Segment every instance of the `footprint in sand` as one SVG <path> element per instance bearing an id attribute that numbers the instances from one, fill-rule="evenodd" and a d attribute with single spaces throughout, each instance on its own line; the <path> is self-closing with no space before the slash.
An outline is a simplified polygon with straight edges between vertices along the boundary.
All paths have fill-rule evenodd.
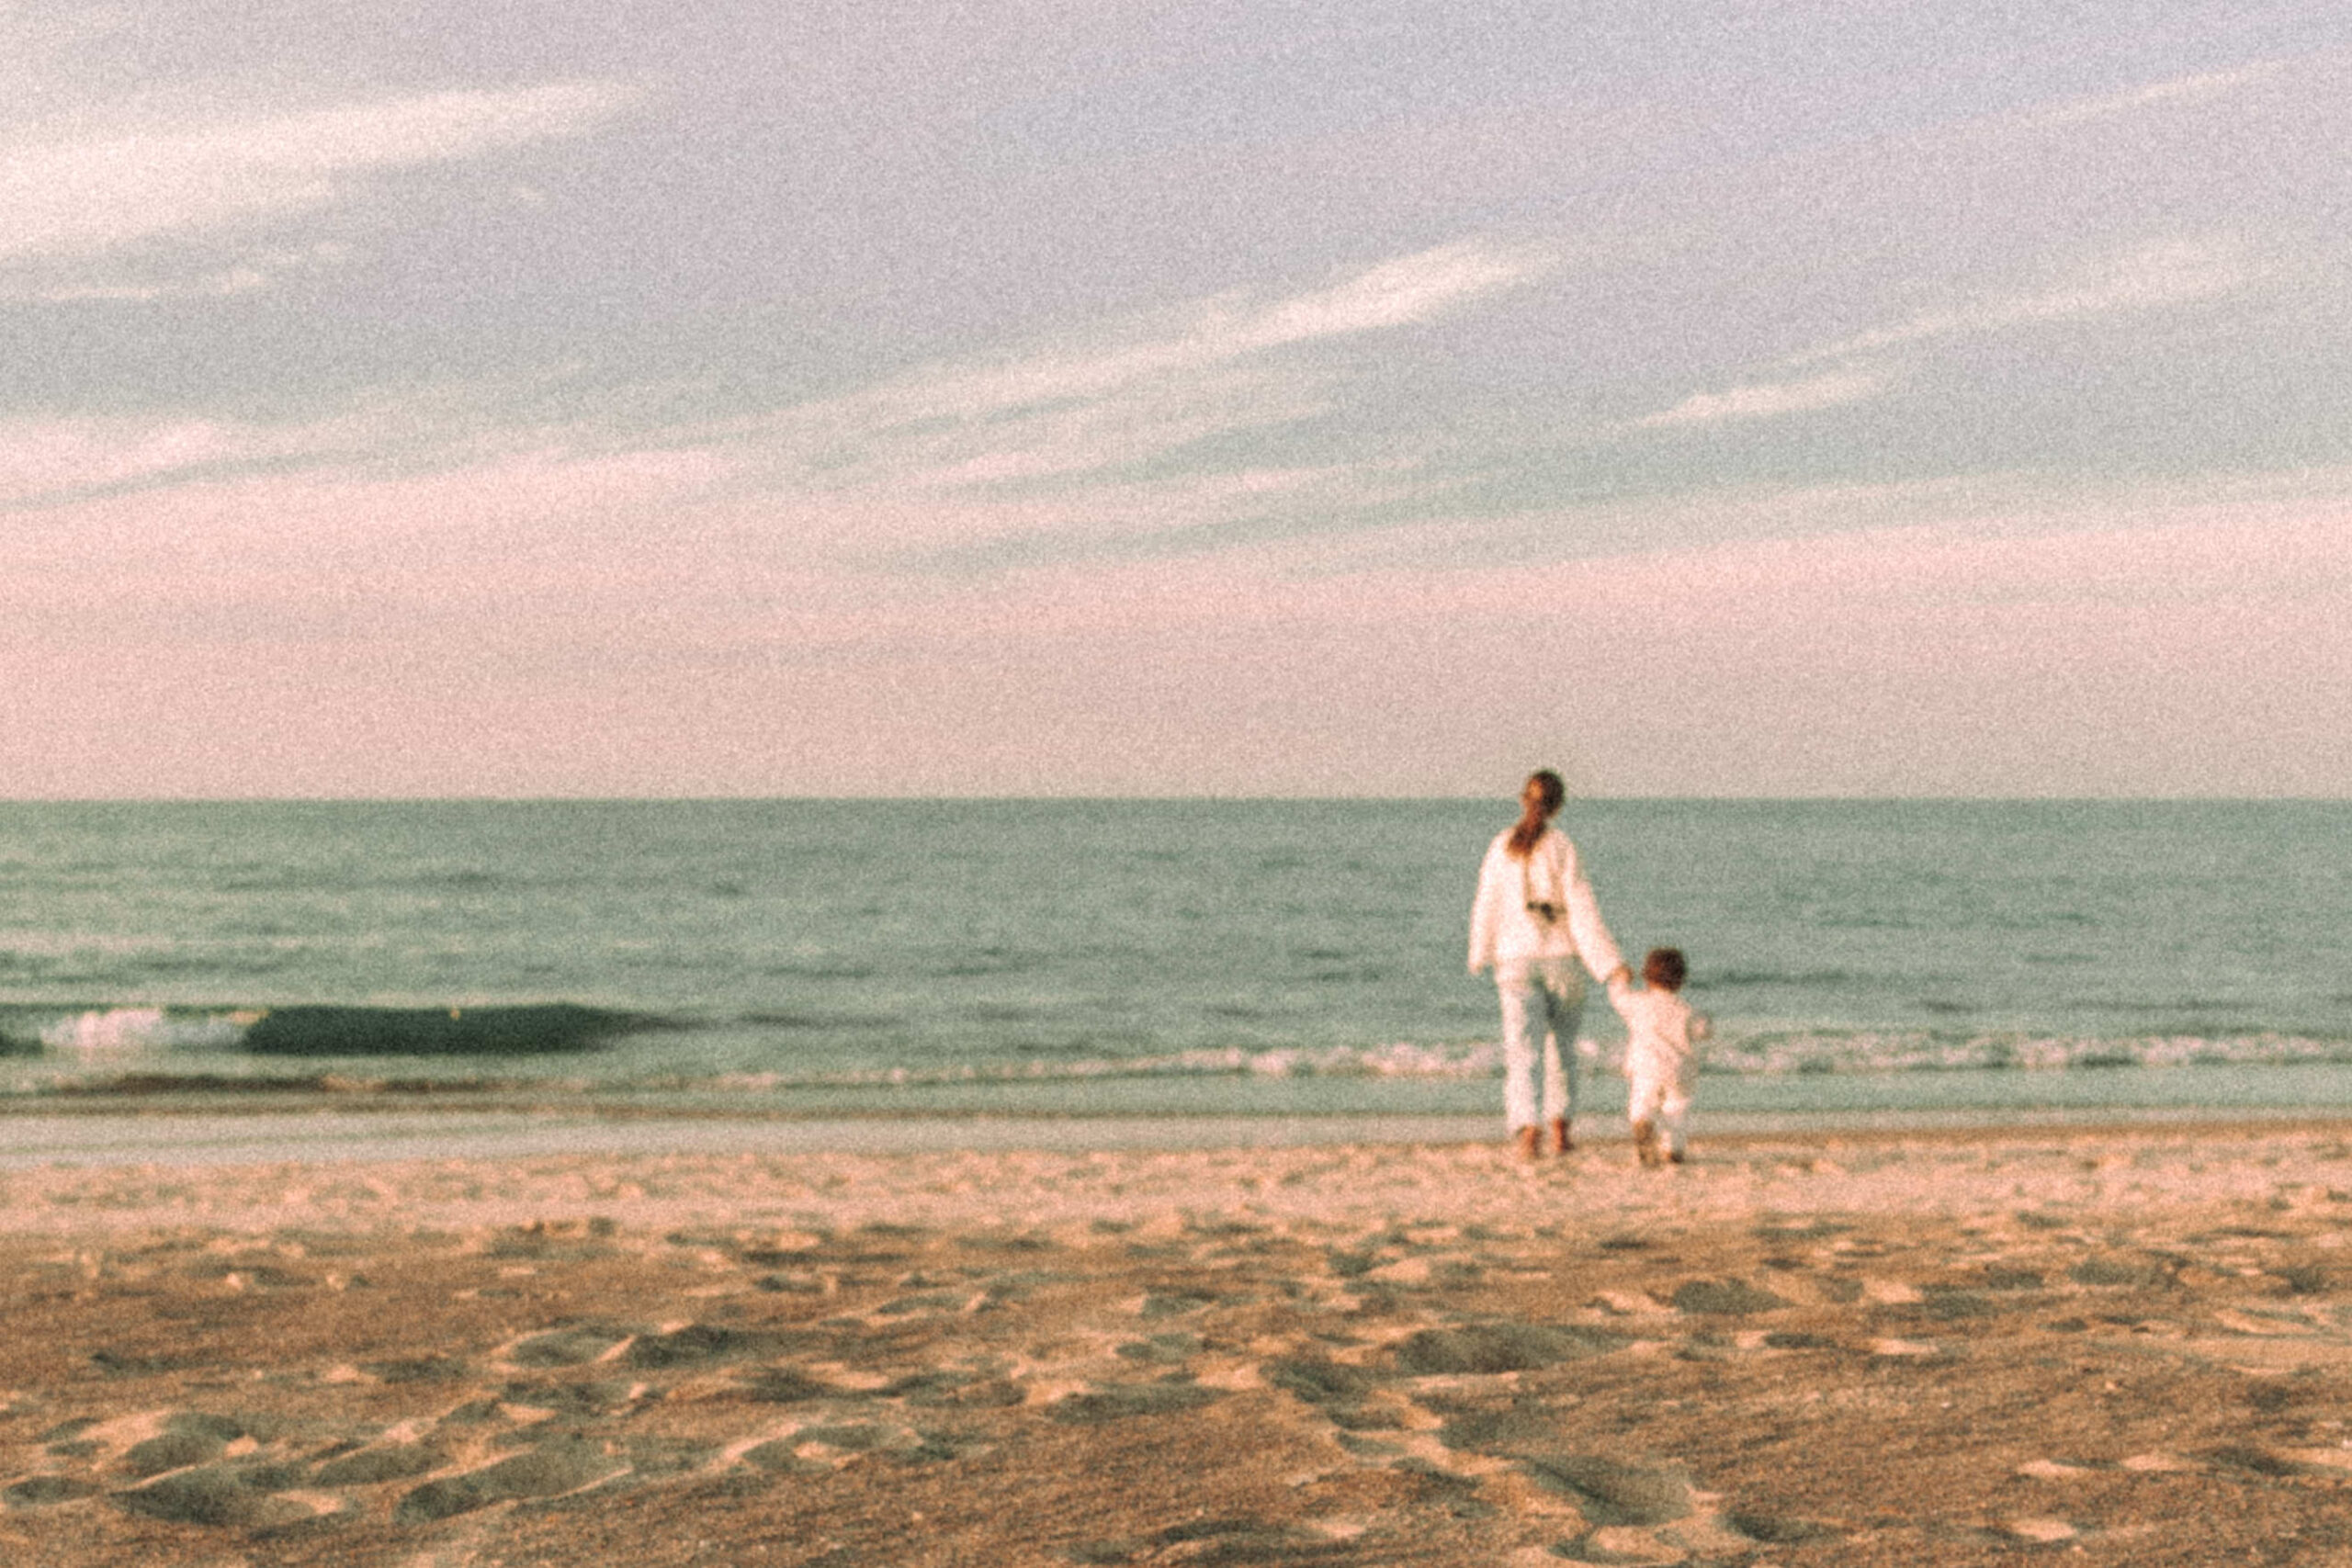
<path id="1" fill-rule="evenodd" d="M 332 1489 L 371 1486 L 428 1474 L 450 1462 L 447 1452 L 435 1445 L 419 1442 L 402 1442 L 357 1450 L 322 1463 L 312 1478 L 313 1485 Z"/>
<path id="2" fill-rule="evenodd" d="M 1106 1385 L 1063 1396 L 1046 1406 L 1046 1415 L 1052 1419 L 1069 1425 L 1093 1425 L 1138 1417 L 1165 1416 L 1198 1409 L 1225 1396 L 1221 1392 L 1185 1381 L 1148 1383 Z"/>
<path id="3" fill-rule="evenodd" d="M 1170 1366 L 1180 1365 L 1200 1352 L 1203 1344 L 1198 1335 L 1188 1333 L 1165 1333 L 1152 1336 L 1147 1339 L 1122 1343 L 1115 1347 L 1114 1352 L 1120 1359 L 1148 1365 Z"/>
<path id="4" fill-rule="evenodd" d="M 1949 1322 L 1964 1319 L 1995 1317 L 2019 1309 L 2021 1303 L 1997 1301 L 1986 1294 L 1960 1287 L 1939 1285 L 1922 1287 L 1921 1306 L 1926 1315 L 1937 1321 Z"/>
<path id="5" fill-rule="evenodd" d="M 51 1473 L 28 1476 L 0 1491 L 0 1497 L 17 1507 L 41 1507 L 85 1499 L 101 1494 L 105 1489 L 96 1483 L 77 1477 Z"/>
<path id="6" fill-rule="evenodd" d="M 1671 1303 L 1680 1313 L 1698 1314 L 1743 1315 L 1780 1310 L 1794 1304 L 1786 1299 L 1736 1278 L 1713 1280 L 1690 1280 L 1679 1287 L 1672 1293 Z"/>
<path id="7" fill-rule="evenodd" d="M 548 1369 L 571 1367 L 596 1361 L 629 1340 L 636 1331 L 628 1327 L 598 1324 L 574 1325 L 538 1332 L 526 1337 L 492 1353 L 492 1359 L 519 1367 Z"/>
<path id="8" fill-rule="evenodd" d="M 691 1368 L 772 1354 L 780 1347 L 784 1337 L 776 1333 L 738 1329 L 704 1324 L 691 1324 L 669 1332 L 639 1335 L 631 1339 L 618 1359 L 632 1369 Z"/>
<path id="9" fill-rule="evenodd" d="M 2162 1283 L 2169 1275 L 2165 1266 L 2152 1261 L 2114 1255 L 2101 1255 L 2087 1258 L 2068 1270 L 2068 1278 L 2076 1283 L 2095 1287 L 2145 1287 Z"/>
<path id="10" fill-rule="evenodd" d="M 230 1441 L 244 1434 L 243 1425 L 232 1418 L 187 1413 L 166 1418 L 164 1432 L 132 1445 L 121 1457 L 120 1467 L 135 1477 L 147 1478 L 209 1461 L 220 1456 Z"/>
<path id="11" fill-rule="evenodd" d="M 1064 1550 L 1062 1558 L 1083 1568 L 1107 1568 L 1133 1562 L 1168 1562 L 1309 1564 L 1324 1562 L 1362 1561 L 1346 1542 L 1317 1529 L 1244 1517 L 1191 1519 L 1142 1537 L 1093 1540 L 1075 1544 Z"/>
<path id="12" fill-rule="evenodd" d="M 1533 1370 L 1613 1352 L 1631 1343 L 1627 1337 L 1592 1328 L 1498 1322 L 1418 1330 L 1399 1343 L 1393 1353 L 1396 1369 L 1410 1376 L 1490 1374 Z"/>
<path id="13" fill-rule="evenodd" d="M 172 1522 L 273 1529 L 314 1521 L 342 1510 L 341 1499 L 300 1493 L 305 1480 L 304 1466 L 262 1462 L 210 1465 L 172 1472 L 137 1488 L 114 1494 L 111 1501 L 126 1511 Z"/>
<path id="14" fill-rule="evenodd" d="M 953 1434 L 925 1430 L 887 1419 L 822 1417 L 742 1450 L 741 1460 L 765 1472 L 799 1474 L 822 1474 L 836 1470 L 865 1455 L 883 1455 L 903 1461 L 921 1462 L 952 1458 L 975 1445 L 958 1440 Z"/>
<path id="15" fill-rule="evenodd" d="M 413 1524 L 446 1518 L 503 1501 L 551 1497 L 579 1490 L 625 1472 L 629 1467 L 597 1442 L 578 1438 L 560 1438 L 478 1470 L 425 1483 L 402 1497 L 392 1514 L 396 1523 Z"/>
<path id="16" fill-rule="evenodd" d="M 356 1370 L 381 1383 L 393 1385 L 408 1383 L 453 1382 L 471 1375 L 472 1370 L 463 1359 L 447 1356 L 430 1356 L 420 1358 L 360 1363 Z"/>
<path id="17" fill-rule="evenodd" d="M 1439 1437 L 1445 1447 L 1508 1462 L 1518 1478 L 1542 1495 L 1567 1504 L 1585 1529 L 1549 1549 L 1554 1557 L 1597 1563 L 1672 1563 L 1700 1559 L 1746 1558 L 1770 1529 L 1782 1542 L 1815 1539 L 1814 1527 L 1795 1521 L 1737 1520 L 1720 1512 L 1713 1496 L 1697 1489 L 1685 1468 L 1581 1451 L 1563 1445 L 1562 1435 L 1577 1428 L 1566 1413 L 1521 1406 L 1503 1410 L 1464 1411 L 1448 1419 Z"/>

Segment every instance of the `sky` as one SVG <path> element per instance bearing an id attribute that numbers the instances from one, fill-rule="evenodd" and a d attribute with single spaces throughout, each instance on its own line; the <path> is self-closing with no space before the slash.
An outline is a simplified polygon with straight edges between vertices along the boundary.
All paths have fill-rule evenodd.
<path id="1" fill-rule="evenodd" d="M 2352 796 L 2352 12 L 2326 4 L 1782 0 L 514 0 L 355 7 L 339 0 L 0 1 L 0 797 L 1108 795 L 1498 796 L 1545 764 L 1587 795 Z"/>

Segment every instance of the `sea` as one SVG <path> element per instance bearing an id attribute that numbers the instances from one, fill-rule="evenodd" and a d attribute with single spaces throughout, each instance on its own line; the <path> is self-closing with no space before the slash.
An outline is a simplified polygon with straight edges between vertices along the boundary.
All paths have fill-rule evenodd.
<path id="1" fill-rule="evenodd" d="M 0 1105 L 29 1108 L 266 1095 L 273 1104 L 545 1102 L 809 1116 L 1264 1116 L 1500 1113 L 1495 994 L 1465 972 L 1466 917 L 1481 852 L 1514 813 L 1510 800 L 796 800 L 0 804 Z M 2352 1109 L 2352 802 L 1571 800 L 1561 817 L 1627 953 L 1673 944 L 1689 954 L 1690 1000 L 1712 1018 L 1697 1113 L 2118 1114 Z M 1621 1027 L 1597 990 L 1583 1017 L 1581 1114 L 1623 1105 Z"/>

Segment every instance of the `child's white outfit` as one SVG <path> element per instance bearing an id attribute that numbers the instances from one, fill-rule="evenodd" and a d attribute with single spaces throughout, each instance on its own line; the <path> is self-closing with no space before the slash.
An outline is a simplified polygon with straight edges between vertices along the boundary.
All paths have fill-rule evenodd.
<path id="1" fill-rule="evenodd" d="M 1710 1033 L 1709 1019 L 1694 1011 L 1678 993 L 1653 987 L 1638 990 L 1622 978 L 1608 987 L 1611 1000 L 1627 1026 L 1626 1072 L 1630 1082 L 1628 1118 L 1636 1124 L 1646 1120 L 1663 1135 L 1668 1152 L 1678 1159 L 1685 1151 L 1685 1124 L 1695 1068 L 1693 1045 Z"/>

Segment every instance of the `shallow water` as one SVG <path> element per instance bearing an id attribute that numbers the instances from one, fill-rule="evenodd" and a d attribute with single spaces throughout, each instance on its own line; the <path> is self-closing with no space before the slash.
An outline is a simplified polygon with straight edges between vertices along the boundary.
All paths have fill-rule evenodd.
<path id="1" fill-rule="evenodd" d="M 707 1092 L 799 1111 L 1453 1113 L 1493 1098 L 1492 990 L 1463 974 L 1464 921 L 1477 859 L 1509 802 L 786 802 L 0 805 L 0 1084 L 18 1094 L 205 1083 L 565 1084 L 621 1093 Z M 1565 815 L 1622 944 L 1685 947 L 1695 1001 L 1718 1021 L 1702 1106 L 1792 1111 L 1945 1105 L 2342 1105 L 2352 1051 L 2352 806 L 2344 803 L 1609 802 L 1572 802 Z M 1586 1027 L 1604 1069 L 1620 1033 L 1597 1000 Z"/>

